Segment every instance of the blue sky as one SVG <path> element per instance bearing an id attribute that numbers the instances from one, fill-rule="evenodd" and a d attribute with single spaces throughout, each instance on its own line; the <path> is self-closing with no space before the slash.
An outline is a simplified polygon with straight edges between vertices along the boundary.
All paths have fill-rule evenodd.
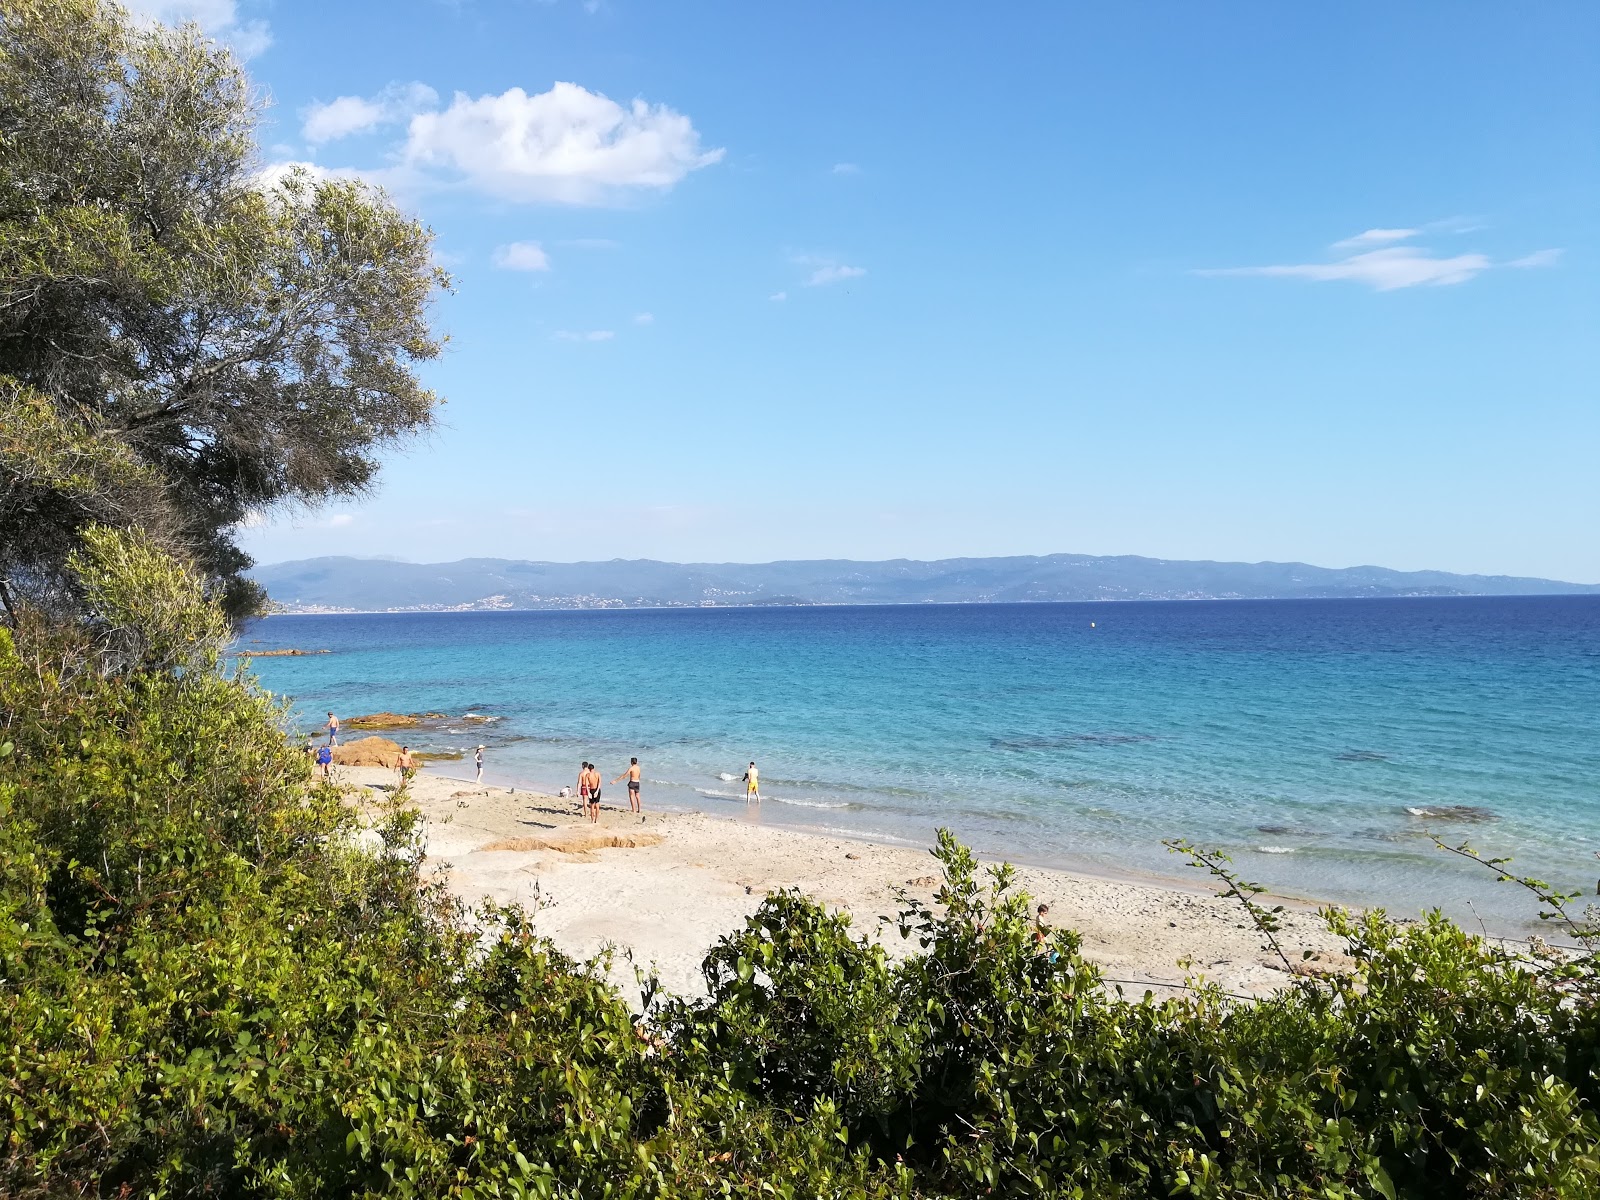
<path id="1" fill-rule="evenodd" d="M 1437 568 L 1600 581 L 1600 88 L 1600 7 L 1590 3 L 1230 4 L 664 3 L 639 0 L 144 1 L 147 12 L 192 15 L 241 48 L 273 103 L 262 137 L 266 162 L 365 173 L 430 224 L 458 287 L 436 310 L 451 346 L 425 375 L 448 399 L 437 433 L 393 457 L 376 496 L 355 506 L 279 516 L 245 538 L 262 561 L 340 553 L 449 558 L 752 560 L 1079 552 Z"/>

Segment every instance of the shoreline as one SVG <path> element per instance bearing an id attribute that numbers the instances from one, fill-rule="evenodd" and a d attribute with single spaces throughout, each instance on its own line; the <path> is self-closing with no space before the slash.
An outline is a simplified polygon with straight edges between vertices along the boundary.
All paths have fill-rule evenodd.
<path id="1" fill-rule="evenodd" d="M 1194 868 L 1191 873 L 1166 873 L 1111 867 L 1099 862 L 1062 855 L 1029 856 L 1024 853 L 973 851 L 982 864 L 1008 863 L 1016 867 L 1065 875 L 1119 886 L 1123 885 L 1202 895 L 1215 894 L 1209 876 Z M 784 808 L 758 808 L 754 809 L 760 826 L 809 836 L 896 850 L 925 852 L 931 842 L 815 824 L 783 818 Z M 561 804 L 561 799 L 523 780 L 512 783 L 497 781 L 487 772 L 484 783 L 477 785 L 471 777 L 450 774 L 444 762 L 424 762 L 418 769 L 418 778 L 427 775 L 465 787 L 493 787 L 520 795 L 537 795 Z M 726 810 L 700 805 L 689 807 L 668 806 L 651 809 L 652 814 L 666 816 L 699 816 L 711 821 L 745 822 L 748 818 L 743 801 L 729 800 Z M 1349 907 L 1330 900 L 1280 891 L 1263 893 L 1273 901 L 1312 912 L 1326 906 Z M 938 825 L 930 825 L 930 832 L 936 832 Z"/>
<path id="2" fill-rule="evenodd" d="M 928 900 L 937 889 L 939 867 L 927 850 L 778 825 L 752 817 L 649 811 L 640 817 L 607 805 L 597 827 L 579 819 L 575 800 L 491 784 L 478 785 L 438 772 L 418 772 L 409 796 L 424 817 L 428 867 L 441 871 L 452 892 L 470 906 L 486 900 L 521 904 L 534 913 L 534 927 L 572 957 L 586 959 L 612 946 L 611 977 L 630 1001 L 638 995 L 632 966 L 655 967 L 667 992 L 701 995 L 700 961 L 719 937 L 735 931 L 771 890 L 794 887 L 833 910 L 849 913 L 855 933 L 879 941 L 894 958 L 913 950 L 883 918 L 897 914 L 896 887 Z M 1049 905 L 1048 926 L 1077 929 L 1086 955 L 1134 999 L 1147 988 L 1161 999 L 1197 976 L 1246 998 L 1275 990 L 1293 978 L 1270 953 L 1236 901 L 1223 899 L 1200 881 L 1115 880 L 1058 868 L 1015 863 L 1016 888 Z M 1311 949 L 1316 969 L 1345 969 L 1342 946 L 1305 902 L 1288 899 L 1280 938 L 1292 964 Z M 335 779 L 374 800 L 392 791 L 396 772 L 383 768 L 335 768 Z"/>

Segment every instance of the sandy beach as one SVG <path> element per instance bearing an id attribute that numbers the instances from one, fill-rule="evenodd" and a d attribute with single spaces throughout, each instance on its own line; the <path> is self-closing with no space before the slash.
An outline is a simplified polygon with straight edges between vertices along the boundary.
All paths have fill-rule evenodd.
<path id="1" fill-rule="evenodd" d="M 718 937 L 739 927 L 768 891 L 791 887 L 851 916 L 855 928 L 899 955 L 912 946 L 877 918 L 896 914 L 896 885 L 927 898 L 936 890 L 938 865 L 927 852 L 766 825 L 757 808 L 725 818 L 698 813 L 632 813 L 606 805 L 597 826 L 579 819 L 577 801 L 419 773 L 409 793 L 425 819 L 429 868 L 446 871 L 450 888 L 470 905 L 489 899 L 534 909 L 537 928 L 568 954 L 587 959 L 608 945 L 630 952 L 635 963 L 655 966 L 664 988 L 682 995 L 703 992 L 699 962 Z M 1018 886 L 1050 907 L 1048 924 L 1079 930 L 1086 954 L 1135 999 L 1148 987 L 1159 994 L 1197 974 L 1233 993 L 1255 996 L 1283 985 L 1289 977 L 1247 923 L 1238 903 L 1215 896 L 1197 872 L 1195 884 L 1116 880 L 1035 867 L 1020 867 Z M 1289 906 L 1281 938 L 1292 962 L 1307 948 L 1317 953 L 1316 963 L 1339 964 L 1339 945 L 1308 906 Z M 375 799 L 393 789 L 396 774 L 387 768 L 335 768 L 356 799 Z M 632 968 L 620 953 L 612 973 L 631 1000 L 637 997 Z"/>

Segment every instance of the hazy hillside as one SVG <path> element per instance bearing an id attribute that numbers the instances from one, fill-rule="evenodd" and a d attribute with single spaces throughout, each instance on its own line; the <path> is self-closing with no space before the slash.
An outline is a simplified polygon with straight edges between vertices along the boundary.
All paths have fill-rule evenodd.
<path id="1" fill-rule="evenodd" d="M 475 558 L 441 564 L 417 564 L 375 559 L 328 557 L 262 566 L 252 572 L 277 604 L 290 611 L 543 608 L 822 603 L 965 603 L 1159 599 L 1600 593 L 1600 587 L 1539 579 L 1399 571 L 1367 566 L 1332 570 L 1300 563 L 1232 563 L 1058 554 L 1050 556 L 873 562 L 825 560 L 743 564 L 677 564 L 638 559 L 585 563 L 552 563 Z"/>

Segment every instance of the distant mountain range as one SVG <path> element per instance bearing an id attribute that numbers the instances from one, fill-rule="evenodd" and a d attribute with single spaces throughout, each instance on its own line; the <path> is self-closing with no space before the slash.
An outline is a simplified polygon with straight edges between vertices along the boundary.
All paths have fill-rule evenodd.
<path id="1" fill-rule="evenodd" d="M 261 566 L 251 572 L 281 612 L 443 611 L 830 604 L 977 603 L 1256 598 L 1318 598 L 1487 595 L 1600 594 L 1600 587 L 1540 579 L 1425 571 L 1405 572 L 1370 566 L 1335 569 L 1296 563 L 1236 563 L 1057 554 L 1044 556 L 867 562 L 843 560 L 788 561 L 759 564 L 678 564 L 644 560 L 556 563 L 480 558 L 431 565 L 349 557 L 327 557 Z"/>

